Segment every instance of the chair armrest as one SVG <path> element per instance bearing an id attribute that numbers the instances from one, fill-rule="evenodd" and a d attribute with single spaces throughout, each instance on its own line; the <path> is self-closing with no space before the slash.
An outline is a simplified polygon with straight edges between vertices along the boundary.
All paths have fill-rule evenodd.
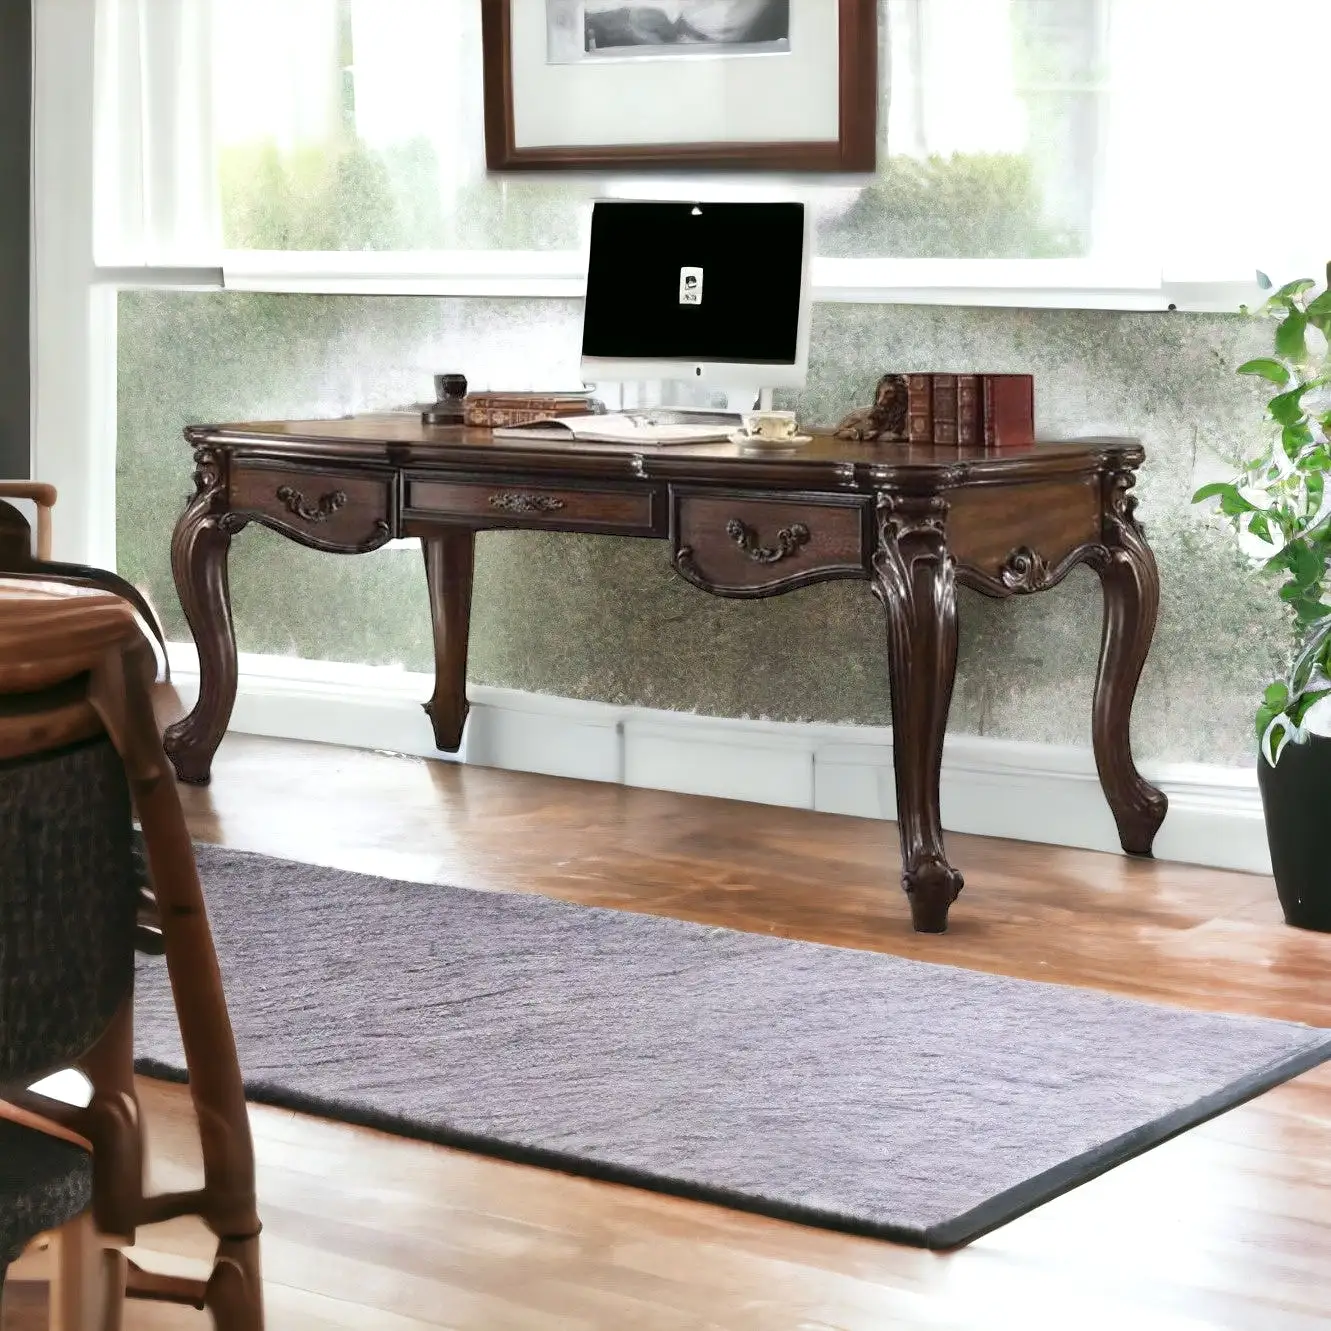
<path id="1" fill-rule="evenodd" d="M 0 499 L 13 498 L 29 500 L 37 505 L 36 558 L 43 561 L 50 560 L 52 542 L 51 511 L 57 500 L 57 489 L 49 484 L 31 481 L 0 481 Z"/>

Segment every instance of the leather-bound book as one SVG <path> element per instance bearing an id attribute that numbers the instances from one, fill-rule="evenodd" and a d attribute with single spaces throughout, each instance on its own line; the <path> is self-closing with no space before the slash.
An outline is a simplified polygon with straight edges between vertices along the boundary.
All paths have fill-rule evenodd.
<path id="1" fill-rule="evenodd" d="M 983 444 L 989 448 L 1030 446 L 1035 440 L 1033 376 L 1021 374 L 983 375 Z"/>
<path id="2" fill-rule="evenodd" d="M 933 427 L 932 442 L 937 445 L 955 445 L 958 439 L 957 398 L 957 376 L 950 374 L 933 374 Z"/>
<path id="3" fill-rule="evenodd" d="M 957 375 L 957 442 L 959 446 L 968 447 L 979 446 L 983 439 L 983 405 L 981 383 L 982 376 L 972 374 Z"/>
<path id="4" fill-rule="evenodd" d="M 466 395 L 465 404 L 465 421 L 470 426 L 497 428 L 525 424 L 553 417 L 595 414 L 602 410 L 601 404 L 584 393 L 496 392 L 479 392 Z"/>
<path id="5" fill-rule="evenodd" d="M 933 411 L 934 376 L 927 374 L 912 374 L 907 376 L 907 441 L 913 443 L 931 444 L 934 440 Z"/>

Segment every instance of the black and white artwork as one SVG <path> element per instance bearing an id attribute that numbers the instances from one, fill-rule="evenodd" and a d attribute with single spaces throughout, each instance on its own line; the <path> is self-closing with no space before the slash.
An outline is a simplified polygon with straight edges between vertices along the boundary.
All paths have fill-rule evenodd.
<path id="1" fill-rule="evenodd" d="M 642 58 L 667 59 L 720 54 L 788 53 L 791 49 L 791 0 L 547 0 L 549 64 L 567 64 L 608 59 Z"/>

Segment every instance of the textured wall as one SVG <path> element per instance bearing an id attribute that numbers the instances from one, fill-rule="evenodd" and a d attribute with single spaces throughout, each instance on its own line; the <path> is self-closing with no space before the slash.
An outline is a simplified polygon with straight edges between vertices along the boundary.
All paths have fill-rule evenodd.
<path id="1" fill-rule="evenodd" d="M 1148 452 L 1139 508 L 1162 568 L 1161 626 L 1138 700 L 1134 734 L 1140 758 L 1249 764 L 1254 701 L 1285 648 L 1286 630 L 1271 587 L 1246 572 L 1223 533 L 1188 504 L 1196 478 L 1251 440 L 1261 415 L 1261 396 L 1231 371 L 1264 344 L 1268 330 L 1231 316 L 827 305 L 817 307 L 809 385 L 796 404 L 806 420 L 826 422 L 864 401 L 884 368 L 1033 370 L 1042 435 L 1113 434 L 1142 437 Z M 190 458 L 179 431 L 188 422 L 318 416 L 399 405 L 424 397 L 433 371 L 458 367 L 483 384 L 575 382 L 580 307 L 562 302 L 134 293 L 121 297 L 119 531 L 121 570 L 149 586 L 175 637 L 186 636 L 167 568 L 170 528 L 189 489 Z M 884 724 L 889 716 L 881 614 L 865 583 L 828 584 L 764 602 L 729 602 L 697 592 L 672 574 L 660 542 L 532 533 L 493 533 L 480 536 L 470 675 L 475 683 L 717 715 Z M 418 552 L 390 551 L 350 558 L 316 554 L 252 527 L 233 544 L 232 585 L 240 649 L 431 669 L 424 577 Z M 1089 743 L 1089 712 L 1099 635 L 1099 586 L 1090 571 L 1077 570 L 1060 589 L 1005 604 L 961 592 L 961 651 L 952 730 L 1062 743 Z"/>
<path id="2" fill-rule="evenodd" d="M 31 115 L 31 25 L 29 0 L 12 0 L 0 6 L 0 178 L 6 185 L 0 192 L 0 478 L 27 478 L 30 469 L 29 342 L 29 195 Z"/>

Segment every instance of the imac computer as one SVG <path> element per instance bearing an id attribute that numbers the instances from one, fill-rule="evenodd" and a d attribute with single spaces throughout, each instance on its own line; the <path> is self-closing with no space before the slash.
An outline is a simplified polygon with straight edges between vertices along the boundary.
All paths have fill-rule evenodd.
<path id="1" fill-rule="evenodd" d="M 770 406 L 770 389 L 804 386 L 807 370 L 811 309 L 810 278 L 811 224 L 800 202 L 671 202 L 597 201 L 593 210 L 581 363 L 583 380 L 590 385 L 653 380 L 682 381 L 724 396 L 726 412 L 737 413 Z"/>

